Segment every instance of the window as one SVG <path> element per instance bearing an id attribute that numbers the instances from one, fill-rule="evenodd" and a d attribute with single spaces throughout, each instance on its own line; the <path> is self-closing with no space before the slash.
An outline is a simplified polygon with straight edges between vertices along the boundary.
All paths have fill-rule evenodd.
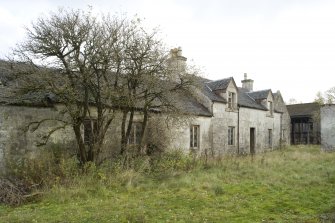
<path id="1" fill-rule="evenodd" d="M 140 142 L 142 135 L 142 123 L 140 122 L 134 122 L 133 121 L 132 126 L 129 138 L 128 144 L 137 145 L 141 144 L 140 143 Z"/>
<path id="2" fill-rule="evenodd" d="M 93 144 L 95 140 L 95 136 L 97 128 L 97 120 L 93 119 L 87 119 L 83 121 L 84 129 L 84 141 L 85 145 L 91 145 Z"/>
<path id="3" fill-rule="evenodd" d="M 273 102 L 269 101 L 268 102 L 268 108 L 271 116 L 272 114 L 273 116 Z"/>
<path id="4" fill-rule="evenodd" d="M 235 106 L 236 100 L 235 102 L 236 94 L 232 92 L 228 92 L 228 108 L 233 109 L 237 106 Z"/>
<path id="5" fill-rule="evenodd" d="M 282 129 L 282 139 L 285 139 L 286 131 L 286 129 Z"/>
<path id="6" fill-rule="evenodd" d="M 228 129 L 228 145 L 234 145 L 235 137 L 235 127 L 229 126 Z"/>
<path id="7" fill-rule="evenodd" d="M 268 144 L 269 148 L 272 148 L 272 129 L 268 129 Z"/>
<path id="8" fill-rule="evenodd" d="M 195 149 L 199 147 L 200 130 L 200 126 L 198 125 L 192 125 L 190 131 L 190 147 Z"/>

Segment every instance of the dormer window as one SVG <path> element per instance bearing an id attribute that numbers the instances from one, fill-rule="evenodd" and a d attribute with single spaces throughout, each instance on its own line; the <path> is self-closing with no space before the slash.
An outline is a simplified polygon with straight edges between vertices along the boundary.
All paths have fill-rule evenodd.
<path id="1" fill-rule="evenodd" d="M 268 102 L 268 107 L 270 115 L 273 115 L 273 102 L 269 101 Z"/>
<path id="2" fill-rule="evenodd" d="M 232 92 L 228 92 L 228 108 L 231 109 L 235 109 L 236 107 L 236 93 Z"/>

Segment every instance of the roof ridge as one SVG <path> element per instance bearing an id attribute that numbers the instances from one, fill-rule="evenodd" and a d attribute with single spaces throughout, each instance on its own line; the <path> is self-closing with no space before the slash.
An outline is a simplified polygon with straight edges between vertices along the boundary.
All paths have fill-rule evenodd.
<path id="1" fill-rule="evenodd" d="M 288 106 L 296 105 L 300 105 L 313 104 L 319 104 L 316 102 L 310 102 L 306 103 L 301 103 L 291 104 L 286 105 Z"/>
<path id="2" fill-rule="evenodd" d="M 224 78 L 216 80 L 212 80 L 204 83 L 208 84 L 206 83 L 208 83 L 220 81 L 234 78 L 232 76 L 230 77 Z"/>
<path id="3" fill-rule="evenodd" d="M 273 91 L 269 88 L 269 89 L 259 90 L 257 91 L 247 92 L 245 92 L 249 94 L 250 93 L 254 93 L 261 92 L 265 91 L 263 92 L 267 91 L 271 91 L 271 92 Z"/>

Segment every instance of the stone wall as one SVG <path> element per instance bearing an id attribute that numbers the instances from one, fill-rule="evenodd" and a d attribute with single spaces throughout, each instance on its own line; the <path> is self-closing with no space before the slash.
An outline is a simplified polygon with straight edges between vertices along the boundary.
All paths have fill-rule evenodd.
<path id="1" fill-rule="evenodd" d="M 265 111 L 240 107 L 239 110 L 227 110 L 227 104 L 221 103 L 213 103 L 213 117 L 193 116 L 181 116 L 170 118 L 163 114 L 153 114 L 149 120 L 146 136 L 148 142 L 156 144 L 158 148 L 175 149 L 181 149 L 186 153 L 190 153 L 190 129 L 192 125 L 200 125 L 200 139 L 199 148 L 195 152 L 200 154 L 206 151 L 215 155 L 221 155 L 229 153 L 250 153 L 250 128 L 255 128 L 255 147 L 256 153 L 275 148 L 280 145 L 281 113 L 275 113 L 271 116 Z M 34 132 L 24 130 L 30 122 L 46 119 L 60 118 L 57 108 L 13 106 L 1 106 L 0 113 L 0 166 L 3 167 L 3 161 L 7 152 L 11 155 L 33 154 L 39 149 L 46 148 L 52 144 L 57 144 L 69 151 L 75 152 L 76 145 L 74 135 L 70 126 L 53 134 L 47 145 L 40 147 L 36 147 L 42 135 L 61 123 L 54 121 L 48 121 L 42 124 L 38 130 Z M 105 139 L 102 150 L 103 152 L 102 157 L 110 157 L 119 152 L 120 148 L 120 131 L 121 114 L 117 113 L 115 119 L 110 126 Z M 234 141 L 233 145 L 228 145 L 228 127 L 234 127 Z M 272 146 L 268 145 L 268 130 L 272 128 Z M 142 115 L 136 114 L 134 121 L 142 122 Z"/>
<path id="2" fill-rule="evenodd" d="M 281 122 L 281 132 L 282 130 L 281 141 L 282 145 L 290 145 L 291 139 L 291 119 L 285 103 L 279 91 L 278 90 L 274 97 L 274 106 L 276 110 L 282 113 Z"/>
<path id="3" fill-rule="evenodd" d="M 326 151 L 335 151 L 335 105 L 325 105 L 321 107 L 321 148 Z"/>
<path id="4" fill-rule="evenodd" d="M 242 153 L 250 153 L 250 128 L 255 128 L 255 153 L 263 152 L 267 150 L 271 150 L 275 148 L 279 147 L 280 139 L 280 113 L 274 113 L 272 117 L 268 116 L 268 111 L 264 111 L 246 108 L 240 108 L 239 121 L 239 130 L 240 128 L 239 136 L 239 143 L 240 141 L 239 152 Z M 272 145 L 269 145 L 268 141 L 269 137 L 269 129 L 272 129 Z"/>
<path id="5" fill-rule="evenodd" d="M 42 149 L 52 145 L 50 144 L 59 144 L 65 149 L 69 151 L 75 149 L 75 139 L 71 128 L 67 127 L 56 132 L 51 136 L 47 145 L 43 146 L 37 146 L 42 142 L 41 137 L 43 136 L 53 128 L 61 124 L 61 123 L 54 121 L 46 121 L 35 131 L 27 130 L 29 123 L 39 121 L 44 119 L 57 118 L 58 113 L 55 108 L 14 106 L 1 106 L 0 109 L 0 169 L 4 170 L 4 161 L 7 156 L 19 156 L 28 155 L 33 156 L 38 149 Z"/>
<path id="6" fill-rule="evenodd" d="M 220 155 L 228 153 L 237 153 L 237 149 L 238 143 L 236 139 L 237 134 L 238 134 L 237 130 L 238 124 L 238 111 L 226 111 L 227 105 L 228 104 L 219 103 L 214 103 L 213 106 L 213 117 L 211 122 L 213 133 L 213 145 L 212 149 L 216 155 Z M 228 127 L 230 126 L 235 128 L 235 139 L 233 145 L 228 145 Z"/>
<path id="7" fill-rule="evenodd" d="M 169 124 L 166 126 L 169 140 L 168 149 L 180 149 L 186 153 L 186 154 L 190 152 L 190 129 L 192 125 L 199 125 L 200 129 L 200 145 L 197 151 L 193 151 L 199 153 L 204 153 L 204 150 L 208 150 L 212 148 L 212 136 L 211 117 L 194 116 L 190 117 L 181 117 L 176 120 L 171 120 Z"/>

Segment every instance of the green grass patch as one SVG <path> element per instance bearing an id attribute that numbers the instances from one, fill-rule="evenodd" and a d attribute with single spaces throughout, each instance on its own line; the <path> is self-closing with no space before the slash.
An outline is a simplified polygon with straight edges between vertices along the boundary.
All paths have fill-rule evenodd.
<path id="1" fill-rule="evenodd" d="M 94 177 L 90 175 L 78 176 L 72 182 L 65 185 L 56 183 L 52 188 L 45 189 L 43 197 L 39 201 L 17 207 L 0 206 L 0 222 L 320 222 L 320 215 L 323 220 L 335 212 L 335 153 L 329 153 L 321 152 L 319 147 L 298 146 L 257 155 L 253 157 L 248 156 L 240 157 L 226 157 L 219 161 L 212 160 L 204 166 L 200 164 L 173 172 L 171 168 L 161 178 L 156 170 L 153 174 L 147 174 L 143 171 L 126 170 L 109 175 L 104 172 L 98 172 Z"/>

